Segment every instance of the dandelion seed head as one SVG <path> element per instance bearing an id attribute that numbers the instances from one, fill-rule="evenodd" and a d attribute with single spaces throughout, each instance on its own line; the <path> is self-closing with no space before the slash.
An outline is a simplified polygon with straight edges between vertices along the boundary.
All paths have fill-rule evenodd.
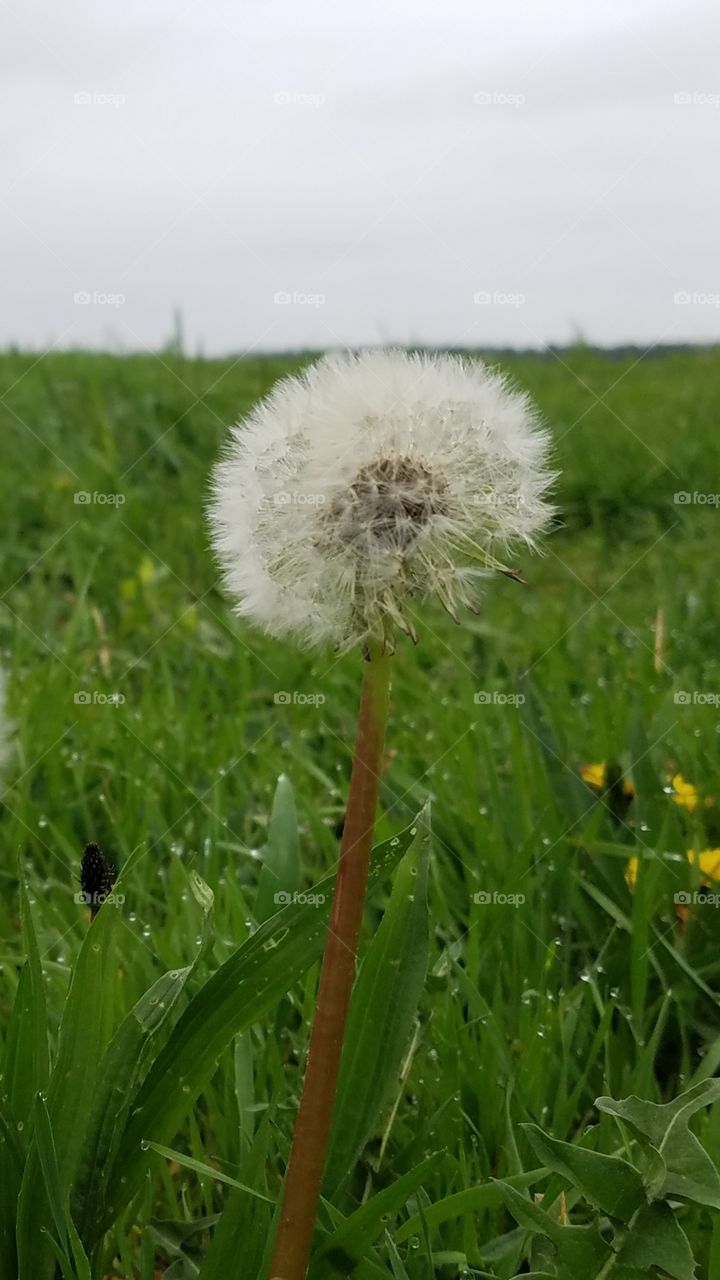
<path id="1" fill-rule="evenodd" d="M 298 375 L 283 379 L 233 432 L 226 453 L 215 471 L 210 515 L 213 541 L 238 612 L 276 636 L 292 634 L 305 645 L 334 644 L 346 648 L 375 632 L 388 638 L 395 626 L 413 635 L 413 613 L 421 597 L 435 594 L 452 615 L 477 601 L 478 579 L 503 566 L 496 558 L 523 544 L 532 548 L 553 515 L 546 495 L 553 477 L 547 466 L 548 438 L 525 395 L 511 389 L 502 375 L 473 360 L 390 351 L 329 355 Z"/>

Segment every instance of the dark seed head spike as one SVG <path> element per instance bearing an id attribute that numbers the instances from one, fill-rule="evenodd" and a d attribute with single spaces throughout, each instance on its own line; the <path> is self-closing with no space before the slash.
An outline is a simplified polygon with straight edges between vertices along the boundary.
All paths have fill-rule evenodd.
<path id="1" fill-rule="evenodd" d="M 80 882 L 84 899 L 90 906 L 92 921 L 111 891 L 117 875 L 116 869 L 96 843 L 88 843 L 85 848 L 82 856 Z"/>

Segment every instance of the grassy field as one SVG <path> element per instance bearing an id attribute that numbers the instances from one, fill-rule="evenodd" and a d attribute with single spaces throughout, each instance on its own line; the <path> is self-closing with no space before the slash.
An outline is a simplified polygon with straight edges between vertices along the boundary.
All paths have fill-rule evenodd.
<path id="1" fill-rule="evenodd" d="M 599 1094 L 667 1101 L 720 1066 L 718 915 L 709 899 L 678 910 L 674 895 L 697 888 L 699 872 L 685 854 L 720 846 L 720 680 L 717 618 L 720 354 L 713 350 L 615 358 L 581 348 L 552 357 L 502 356 L 501 365 L 535 397 L 556 439 L 559 521 L 543 559 L 524 558 L 525 587 L 503 578 L 489 584 L 482 611 L 459 626 L 433 609 L 418 609 L 419 645 L 401 642 L 396 657 L 378 837 L 394 838 L 431 798 L 433 842 L 429 876 L 430 967 L 402 1067 L 372 1137 L 320 1220 L 325 1235 L 362 1202 L 408 1178 L 409 1194 L 389 1206 L 354 1275 L 407 1277 L 513 1276 L 522 1265 L 524 1237 L 487 1181 L 538 1167 L 523 1121 L 570 1142 L 601 1121 L 594 1140 L 601 1151 L 618 1151 L 618 1129 L 592 1105 Z M 17 855 L 25 865 L 43 970 L 51 1050 L 88 919 L 75 897 L 82 846 L 94 839 L 121 864 L 135 854 L 97 1002 L 103 1007 L 98 1047 L 157 978 L 196 962 L 177 1009 L 251 932 L 277 777 L 290 779 L 297 818 L 303 889 L 333 870 L 346 790 L 359 675 L 357 655 L 303 654 L 257 634 L 235 619 L 219 588 L 204 517 L 208 477 L 226 427 L 300 359 L 217 360 L 78 354 L 0 356 L 0 414 L 4 442 L 1 647 L 15 737 L 2 800 L 0 1034 L 7 1029 L 26 945 L 20 930 Z M 189 1157 L 277 1200 L 300 1087 L 317 971 L 314 963 L 227 1046 L 199 1096 L 178 1077 L 182 1115 L 163 1142 L 177 1157 L 146 1150 L 144 1180 L 95 1255 L 93 1274 L 151 1278 L 169 1264 L 174 1278 L 195 1276 L 223 1204 L 231 1205 L 213 1257 L 243 1258 L 242 1276 L 261 1276 L 272 1206 L 180 1161 Z M 679 1216 L 705 1275 L 720 1267 L 720 1239 L 710 1210 L 688 1207 Z M 583 763 L 617 764 L 635 798 L 596 794 L 579 778 Z M 292 800 L 283 785 L 270 847 L 285 839 L 286 866 L 293 865 Z M 203 912 L 189 881 L 194 869 L 215 893 L 214 919 L 203 941 Z M 720 1105 L 692 1122 L 708 1151 L 720 1146 Z M 367 913 L 364 949 L 377 926 L 393 877 L 384 878 Z M 667 780 L 679 773 L 698 790 L 684 805 Z M 640 859 L 634 891 L 624 875 L 631 855 Z M 65 1102 L 81 1118 L 89 1100 L 81 1094 Z M 419 1188 L 411 1172 L 436 1153 Z M 350 1274 L 318 1262 L 316 1276 Z"/>

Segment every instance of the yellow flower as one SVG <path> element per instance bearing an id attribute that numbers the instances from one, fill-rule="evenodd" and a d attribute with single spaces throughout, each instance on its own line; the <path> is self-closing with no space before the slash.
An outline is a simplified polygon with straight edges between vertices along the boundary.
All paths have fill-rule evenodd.
<path id="1" fill-rule="evenodd" d="M 588 763 L 580 766 L 580 774 L 584 782 L 593 789 L 600 791 L 606 790 L 609 784 L 607 762 Z M 618 779 L 622 787 L 622 794 L 628 798 L 632 798 L 635 794 L 635 788 L 632 782 L 621 775 Z"/>
<path id="2" fill-rule="evenodd" d="M 698 867 L 702 878 L 720 882 L 720 848 L 716 849 L 708 849 L 698 852 L 693 849 L 687 851 L 686 857 L 690 863 Z M 637 880 L 639 860 L 637 856 L 632 856 L 626 865 L 625 872 L 625 879 L 630 889 L 634 888 Z"/>
<path id="3" fill-rule="evenodd" d="M 702 876 L 715 881 L 720 881 L 720 849 L 709 849 L 698 852 L 694 850 L 689 850 L 687 856 L 689 861 L 693 864 L 698 866 Z"/>
<path id="4" fill-rule="evenodd" d="M 677 804 L 685 808 L 690 812 L 694 812 L 698 804 L 699 798 L 697 789 L 690 783 L 689 784 L 679 772 L 668 779 L 673 789 L 672 799 Z"/>
<path id="5" fill-rule="evenodd" d="M 700 796 L 697 788 L 686 780 L 682 774 L 666 774 L 666 781 L 671 790 L 671 800 L 691 813 L 695 811 L 700 803 Z M 580 765 L 580 774 L 584 782 L 593 789 L 599 791 L 606 791 L 612 780 L 608 780 L 608 767 L 605 761 Z M 635 787 L 629 779 L 621 777 L 622 794 L 631 799 L 635 794 Z M 707 808 L 715 803 L 713 797 L 706 797 L 703 802 Z"/>
<path id="6" fill-rule="evenodd" d="M 607 767 L 604 761 L 599 763 L 581 765 L 580 771 L 582 779 L 590 786 L 599 789 L 604 789 L 606 784 Z"/>

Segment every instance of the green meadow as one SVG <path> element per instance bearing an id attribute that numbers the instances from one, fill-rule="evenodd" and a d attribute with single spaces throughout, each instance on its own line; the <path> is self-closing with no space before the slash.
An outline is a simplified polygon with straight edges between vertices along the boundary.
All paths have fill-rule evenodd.
<path id="1" fill-rule="evenodd" d="M 0 1280 L 267 1278 L 268 1247 L 300 1091 L 330 885 L 344 819 L 361 656 L 302 651 L 262 636 L 233 615 L 209 547 L 205 514 L 209 477 L 228 426 L 305 356 L 222 360 L 78 353 L 0 355 L 0 416 L 4 449 L 0 659 L 6 675 L 11 744 L 1 783 L 0 1040 L 5 1057 L 0 1095 Z M 720 848 L 720 680 L 717 597 L 720 568 L 720 353 L 711 349 L 611 354 L 580 347 L 547 355 L 488 356 L 534 397 L 555 438 L 557 523 L 542 557 L 520 556 L 524 586 L 500 575 L 486 582 L 479 612 L 455 623 L 435 606 L 416 605 L 417 647 L 402 636 L 397 646 L 377 831 L 379 850 L 360 954 L 370 976 L 382 920 L 389 949 L 351 1023 L 357 1086 L 341 1095 L 310 1277 L 411 1280 L 566 1274 L 513 1211 L 497 1180 L 554 1205 L 557 1221 L 588 1226 L 597 1210 L 537 1153 L 528 1124 L 567 1144 L 643 1164 L 637 1133 L 594 1105 L 599 1096 L 667 1103 L 719 1072 L 720 884 L 704 851 Z M 672 1208 L 704 1276 L 720 1276 L 720 1233 L 711 1199 L 676 1193 Z M 78 895 L 81 851 L 94 840 L 123 872 L 115 896 L 92 922 Z M 720 1103 L 694 1113 L 689 1128 L 714 1160 L 720 1149 Z M 597 1266 L 597 1276 L 668 1275 L 657 1260 L 649 1270 Z M 582 766 L 605 763 L 607 789 L 582 781 Z M 409 869 L 419 870 L 418 893 L 391 896 Z"/>

